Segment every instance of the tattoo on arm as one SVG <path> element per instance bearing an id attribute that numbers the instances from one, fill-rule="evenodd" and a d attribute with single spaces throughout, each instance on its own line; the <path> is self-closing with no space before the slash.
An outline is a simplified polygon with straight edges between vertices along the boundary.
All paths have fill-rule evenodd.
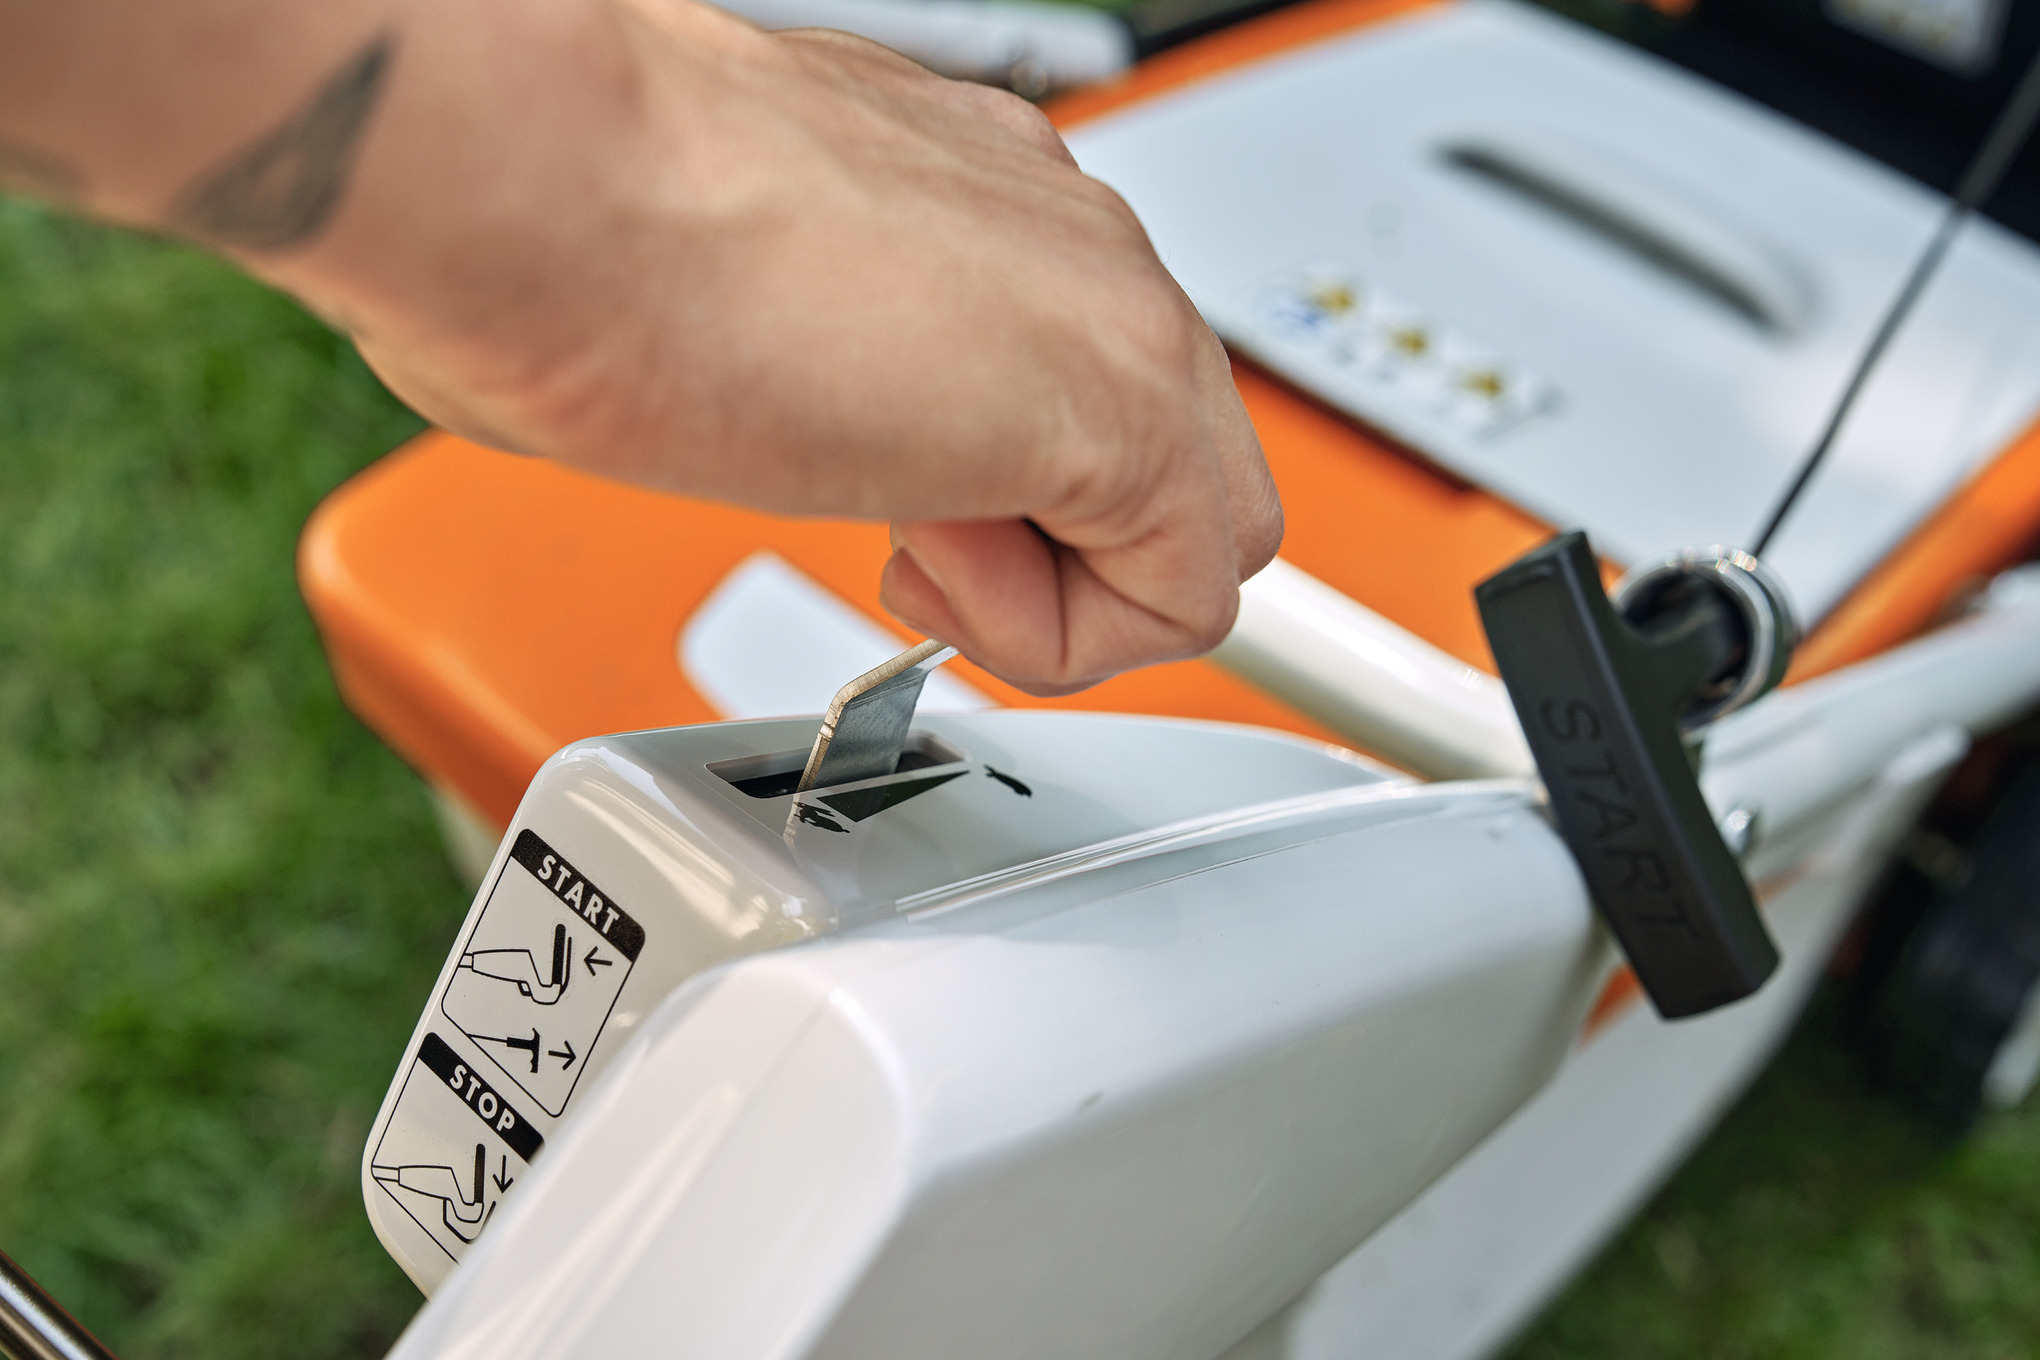
<path id="1" fill-rule="evenodd" d="M 22 144 L 0 142 L 0 189 L 11 190 L 63 205 L 82 202 L 85 196 L 84 178 L 75 167 L 60 159 Z"/>
<path id="2" fill-rule="evenodd" d="M 319 234 L 339 205 L 361 139 L 382 92 L 395 49 L 395 38 L 385 33 L 352 57 L 299 109 L 275 129 L 232 154 L 178 196 L 169 224 L 207 243 L 257 252 L 278 251 L 306 244 Z"/>

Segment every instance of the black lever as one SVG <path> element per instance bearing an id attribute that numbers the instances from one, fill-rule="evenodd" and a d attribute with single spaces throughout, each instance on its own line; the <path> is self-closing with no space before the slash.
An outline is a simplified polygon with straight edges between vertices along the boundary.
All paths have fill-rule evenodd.
<path id="1" fill-rule="evenodd" d="M 1702 1013 L 1750 995 L 1769 977 L 1779 959 L 1739 864 L 1725 844 L 1699 788 L 1687 732 L 1768 689 L 1781 677 L 1797 634 L 1782 594 L 1748 555 L 1721 550 L 1679 555 L 1641 575 L 1622 595 L 1622 615 L 1606 595 L 1586 535 L 1573 531 L 1534 550 L 1475 588 L 1488 640 L 1548 792 L 1561 835 L 1579 863 L 1594 901 L 1658 1011 L 1666 1019 Z"/>

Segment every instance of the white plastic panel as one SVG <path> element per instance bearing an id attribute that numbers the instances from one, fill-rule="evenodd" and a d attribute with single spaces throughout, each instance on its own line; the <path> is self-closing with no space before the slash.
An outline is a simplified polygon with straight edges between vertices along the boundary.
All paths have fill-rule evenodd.
<path id="1" fill-rule="evenodd" d="M 1663 1023 L 1641 1001 L 1580 1046 L 1555 1079 L 1486 1143 L 1227 1360 L 1331 1360 L 1380 1355 L 1405 1360 L 1477 1360 L 1495 1353 L 1617 1231 L 1755 1072 L 1792 1022 L 1833 946 L 1902 831 L 1968 746 L 1968 733 L 1990 731 L 2031 704 L 2040 685 L 2040 568 L 2001 576 L 1979 614 L 1871 661 L 1792 687 L 1724 721 L 1709 741 L 1703 785 L 1717 813 L 1739 804 L 1758 810 L 1758 843 L 1749 864 L 1785 958 L 1780 971 L 1754 998 L 1703 1017 Z"/>
<path id="2" fill-rule="evenodd" d="M 635 1037 L 582 1045 L 591 1073 L 535 1158 L 486 1162 L 521 1185 L 399 1347 L 400 1357 L 690 1356 L 1204 1358 L 1229 1345 L 1380 1224 L 1386 1229 L 1239 1355 L 1475 1357 L 1502 1339 L 1697 1136 L 1782 1029 L 1876 856 L 1965 740 L 2030 700 L 2040 656 L 2040 590 L 2017 574 L 1994 587 L 1981 614 L 1868 663 L 1799 686 L 1720 725 L 1705 782 L 1715 803 L 1754 801 L 1763 827 L 1750 868 L 1766 884 L 1788 967 L 1759 998 L 1705 1019 L 1663 1027 L 1639 1009 L 1584 1047 L 1544 1095 L 1461 1162 L 1558 1064 L 1609 961 L 1572 864 L 1520 783 L 1410 785 L 1293 739 L 1210 725 L 1085 715 L 997 712 L 929 720 L 971 770 L 834 832 L 799 819 L 789 797 L 748 799 L 709 767 L 780 747 L 806 723 L 729 724 L 585 742 L 547 765 L 512 830 L 537 829 L 643 931 L 615 1000 Z M 376 1160 L 421 1069 L 461 1096 L 429 1092 L 464 1136 L 501 1112 L 481 1099 L 557 1090 L 496 1061 L 493 1035 L 452 1034 L 461 1082 L 427 1042 L 494 906 L 484 891 L 373 1134 L 364 1183 L 379 1230 L 405 1263 L 439 1249 L 394 1208 L 398 1190 L 471 1213 L 455 1164 Z M 569 890 L 578 919 L 622 949 L 611 915 Z M 552 996 L 534 954 L 530 1006 Z M 863 927 L 760 956 L 841 923 Z M 672 990 L 719 958 L 730 967 Z"/>
<path id="3" fill-rule="evenodd" d="M 384 1243 L 422 1289 L 432 1290 L 479 1239 L 643 1018 L 683 981 L 720 962 L 913 911 L 937 911 L 1164 855 L 1210 855 L 1270 822 L 1313 836 L 1314 818 L 1339 815 L 1349 800 L 1413 787 L 1335 748 L 1244 727 L 1098 715 L 1006 711 L 922 719 L 916 728 L 942 763 L 800 795 L 752 796 L 729 780 L 799 771 L 817 726 L 815 719 L 729 723 L 599 738 L 565 749 L 536 776 L 476 897 L 367 1141 L 361 1182 L 371 1220 Z"/>
<path id="4" fill-rule="evenodd" d="M 411 1327 L 395 1356 L 552 1360 L 569 1356 L 933 1360 L 1157 1360 L 1211 1356 L 1248 1330 L 1456 1159 L 1540 1083 L 1562 1054 L 1604 959 L 1573 865 L 1520 789 L 1379 785 L 1304 825 L 1274 822 L 1234 840 L 1025 886 L 1003 898 L 740 961 L 683 989 L 655 1016 L 453 1279 Z"/>
<path id="5" fill-rule="evenodd" d="M 1692 75 L 1550 14 L 1498 0 L 1466 0 L 1209 81 L 1078 128 L 1069 141 L 1084 168 L 1116 187 L 1140 214 L 1166 262 L 1227 342 L 1295 382 L 1562 527 L 1586 527 L 1602 552 L 1627 560 L 1693 543 L 1747 543 L 1808 446 L 1885 305 L 1939 218 L 1937 195 L 1835 142 Z M 1961 240 L 1873 384 L 1809 501 L 1772 554 L 1803 612 L 1817 618 L 1914 522 L 2015 433 L 2040 402 L 2040 248 L 1985 223 Z M 1600 229 L 1504 182 L 1511 175 L 1590 204 Z"/>

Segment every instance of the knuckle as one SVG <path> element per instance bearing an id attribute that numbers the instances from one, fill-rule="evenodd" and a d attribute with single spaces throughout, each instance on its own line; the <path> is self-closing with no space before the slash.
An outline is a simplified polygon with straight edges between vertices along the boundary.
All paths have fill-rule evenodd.
<path id="1" fill-rule="evenodd" d="M 1145 304 L 1133 318 L 1144 354 L 1157 368 L 1157 377 L 1166 384 L 1165 400 L 1169 402 L 1178 423 L 1190 423 L 1201 404 L 1196 401 L 1198 350 L 1207 332 L 1170 280 L 1163 279 L 1158 287 L 1150 289 Z"/>
<path id="2" fill-rule="evenodd" d="M 1242 556 L 1239 574 L 1243 581 L 1265 569 L 1278 555 L 1283 537 L 1281 524 L 1277 519 L 1270 529 L 1257 535 Z"/>
<path id="3" fill-rule="evenodd" d="M 986 86 L 971 86 L 976 98 L 985 113 L 1035 149 L 1061 156 L 1066 152 L 1063 141 L 1050 119 L 1039 108 L 1010 92 Z"/>
<path id="4" fill-rule="evenodd" d="M 1256 503 L 1246 509 L 1247 526 L 1241 537 L 1241 578 L 1245 579 L 1265 567 L 1278 553 L 1285 534 L 1285 514 L 1279 501 L 1272 493 L 1272 487 L 1269 494 L 1255 498 Z"/>
<path id="5" fill-rule="evenodd" d="M 1050 118 L 1039 108 L 1016 95 L 1006 94 L 1004 98 L 1017 130 L 1040 148 L 1060 155 L 1067 151 L 1064 142 Z"/>
<path id="6" fill-rule="evenodd" d="M 1207 653 L 1222 643 L 1232 630 L 1237 617 L 1239 601 L 1237 588 L 1224 592 L 1210 603 L 1197 620 L 1192 621 L 1186 631 L 1188 643 L 1196 655 Z"/>
<path id="7" fill-rule="evenodd" d="M 1107 218 L 1120 231 L 1134 233 L 1145 243 L 1146 235 L 1137 215 L 1121 194 L 1104 182 L 1089 176 L 1083 176 L 1075 193 L 1094 211 Z"/>
<path id="8" fill-rule="evenodd" d="M 1158 267 L 1126 275 L 1110 300 L 1106 314 L 1115 318 L 1120 333 L 1143 359 L 1165 363 L 1171 374 L 1189 382 L 1203 327 L 1172 279 Z"/>

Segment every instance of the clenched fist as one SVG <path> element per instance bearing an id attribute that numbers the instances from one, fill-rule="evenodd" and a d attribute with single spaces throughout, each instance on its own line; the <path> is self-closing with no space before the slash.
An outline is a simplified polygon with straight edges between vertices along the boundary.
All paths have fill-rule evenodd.
<path id="1" fill-rule="evenodd" d="M 770 34 L 690 0 L 426 0 L 293 6 L 278 0 L 74 0 L 64 7 L 0 0 L 0 142 L 19 148 L 0 173 L 114 218 L 164 226 L 212 244 L 345 326 L 389 385 L 431 419 L 486 442 L 633 481 L 773 511 L 888 519 L 894 527 L 883 597 L 897 616 L 1032 692 L 1069 692 L 1129 667 L 1203 652 L 1231 627 L 1239 582 L 1270 560 L 1281 537 L 1280 508 L 1220 350 L 1117 195 L 1081 173 L 1044 117 L 1012 95 L 940 78 L 871 43 L 823 31 Z M 225 61 L 238 78 L 205 80 L 205 67 Z"/>

